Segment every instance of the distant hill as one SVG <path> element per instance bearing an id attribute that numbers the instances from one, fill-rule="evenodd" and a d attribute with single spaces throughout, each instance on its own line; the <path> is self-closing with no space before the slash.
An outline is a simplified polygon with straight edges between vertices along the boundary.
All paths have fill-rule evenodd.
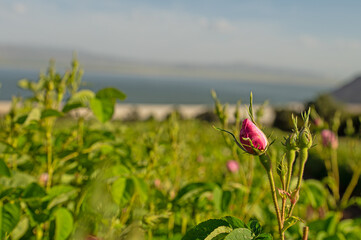
<path id="1" fill-rule="evenodd" d="M 186 63 L 182 64 L 146 61 L 101 55 L 84 51 L 77 52 L 80 63 L 84 68 L 86 72 L 104 72 L 109 73 L 132 74 L 147 76 L 178 77 L 200 78 L 222 80 L 231 80 L 252 82 L 277 83 L 283 83 L 299 85 L 308 85 L 329 86 L 335 83 L 334 79 L 327 78 L 315 73 L 299 70 L 276 68 L 245 63 L 196 64 Z M 51 58 L 56 60 L 57 69 L 62 70 L 69 66 L 73 53 L 71 49 L 63 49 L 44 47 L 5 45 L 0 45 L 0 68 L 15 68 L 24 69 L 45 70 L 48 62 Z"/>
<path id="2" fill-rule="evenodd" d="M 337 100 L 347 103 L 356 104 L 361 104 L 361 76 L 357 76 L 350 82 L 333 91 L 332 94 Z"/>

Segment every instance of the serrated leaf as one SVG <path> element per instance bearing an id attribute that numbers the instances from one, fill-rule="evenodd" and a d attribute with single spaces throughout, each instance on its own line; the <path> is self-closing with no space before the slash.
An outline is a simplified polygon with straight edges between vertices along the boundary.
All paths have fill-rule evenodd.
<path id="1" fill-rule="evenodd" d="M 225 216 L 227 217 L 223 217 L 222 220 L 224 220 L 228 222 L 232 228 L 232 229 L 241 228 L 247 228 L 247 225 L 241 220 L 235 217 L 231 216 Z"/>
<path id="2" fill-rule="evenodd" d="M 262 232 L 262 228 L 258 220 L 256 219 L 251 219 L 248 224 L 250 229 L 252 232 L 253 233 L 257 236 L 258 235 Z"/>
<path id="3" fill-rule="evenodd" d="M 233 230 L 229 227 L 225 226 L 220 226 L 210 233 L 205 239 L 206 240 L 218 240 L 223 239 Z"/>
<path id="4" fill-rule="evenodd" d="M 69 210 L 65 208 L 60 208 L 55 211 L 54 216 L 55 214 L 55 230 L 54 239 L 57 240 L 66 240 L 69 236 L 71 233 L 73 229 L 73 218 Z"/>
<path id="5" fill-rule="evenodd" d="M 89 105 L 90 100 L 94 98 L 95 97 L 95 93 L 93 91 L 85 89 L 86 90 L 81 90 L 75 93 L 66 103 L 62 110 L 62 112 L 66 113 L 74 109 L 81 107 L 85 107 L 88 105 Z"/>
<path id="6" fill-rule="evenodd" d="M 2 158 L 1 160 L 0 158 L 0 176 L 2 176 L 11 177 L 11 173 L 8 167 Z"/>
<path id="7" fill-rule="evenodd" d="M 249 229 L 243 228 L 238 228 L 234 230 L 225 237 L 224 240 L 252 240 L 252 233 Z"/>
<path id="8" fill-rule="evenodd" d="M 303 221 L 303 220 L 299 218 L 294 216 L 291 216 L 287 218 L 286 219 L 284 223 L 284 225 L 282 231 L 283 232 L 284 232 L 289 228 L 295 224 L 299 221 Z"/>
<path id="9" fill-rule="evenodd" d="M 76 93 L 71 97 L 67 103 L 67 104 L 80 103 L 84 105 L 86 105 L 91 99 L 95 97 L 95 93 L 93 91 L 86 89 L 76 92 Z"/>
<path id="10" fill-rule="evenodd" d="M 1 217 L 0 236 L 3 240 L 5 235 L 9 235 L 19 222 L 20 218 L 21 211 L 20 206 L 18 203 L 6 203 L 0 207 L 1 215 Z"/>
<path id="11" fill-rule="evenodd" d="M 229 233 L 222 233 L 220 234 L 219 234 L 212 238 L 211 240 L 224 240 L 225 238 Z"/>
<path id="12" fill-rule="evenodd" d="M 17 240 L 21 238 L 25 234 L 29 227 L 29 219 L 26 217 L 22 217 L 18 224 L 16 226 L 13 230 L 11 234 L 11 239 L 13 240 Z"/>
<path id="13" fill-rule="evenodd" d="M 199 224 L 188 231 L 182 239 L 183 240 L 204 240 L 217 228 L 222 226 L 229 227 L 229 223 L 223 220 L 219 219 L 211 219 L 206 221 Z"/>
<path id="14" fill-rule="evenodd" d="M 271 240 L 274 238 L 269 234 L 263 233 L 259 235 L 253 240 Z"/>

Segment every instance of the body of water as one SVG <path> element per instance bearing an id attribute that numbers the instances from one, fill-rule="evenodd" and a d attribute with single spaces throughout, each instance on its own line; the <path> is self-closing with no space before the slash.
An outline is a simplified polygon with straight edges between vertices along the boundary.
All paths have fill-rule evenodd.
<path id="1" fill-rule="evenodd" d="M 290 102 L 302 102 L 313 99 L 318 94 L 329 90 L 327 87 L 303 85 L 302 83 L 298 84 L 263 83 L 244 80 L 240 81 L 234 80 L 210 79 L 171 77 L 163 77 L 112 74 L 90 73 L 85 73 L 83 79 L 84 86 L 81 88 L 87 88 L 95 91 L 105 87 L 115 87 L 123 91 L 127 96 L 127 103 L 171 104 L 212 104 L 213 102 L 211 97 L 210 90 L 214 89 L 222 102 L 236 103 L 240 98 L 244 103 L 248 103 L 250 90 L 253 92 L 255 103 L 260 103 L 268 99 L 271 104 L 286 104 Z M 30 96 L 30 93 L 17 87 L 17 82 L 21 79 L 25 78 L 36 81 L 40 72 L 31 70 L 5 69 L 0 69 L 0 81 L 1 85 L 0 92 L 0 100 L 10 100 L 12 95 Z"/>

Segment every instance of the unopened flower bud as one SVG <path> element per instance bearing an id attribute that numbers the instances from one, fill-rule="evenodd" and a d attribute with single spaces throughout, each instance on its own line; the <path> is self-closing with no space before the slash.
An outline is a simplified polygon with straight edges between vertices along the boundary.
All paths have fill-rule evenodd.
<path id="1" fill-rule="evenodd" d="M 297 135 L 294 131 L 293 133 L 289 135 L 290 136 L 286 139 L 285 144 L 285 146 L 287 150 L 297 150 L 298 144 L 297 139 L 298 141 L 297 136 Z"/>
<path id="2" fill-rule="evenodd" d="M 263 154 L 266 149 L 267 149 L 268 143 L 267 137 L 265 135 L 251 120 L 247 119 L 245 119 L 242 124 L 242 127 L 240 133 L 240 142 L 242 146 L 245 150 L 246 151 L 251 154 L 258 155 Z"/>
<path id="3" fill-rule="evenodd" d="M 299 148 L 307 148 L 307 149 L 311 148 L 312 144 L 312 136 L 308 127 L 305 127 L 300 131 L 298 140 Z"/>
<path id="4" fill-rule="evenodd" d="M 42 173 L 39 178 L 39 181 L 40 185 L 45 186 L 46 186 L 48 181 L 49 177 L 48 173 L 44 172 L 46 173 Z"/>
<path id="5" fill-rule="evenodd" d="M 322 143 L 324 147 L 329 147 L 333 149 L 336 149 L 338 146 L 338 140 L 336 135 L 330 130 L 324 129 L 326 130 L 322 130 L 321 135 L 322 139 Z"/>
<path id="6" fill-rule="evenodd" d="M 239 163 L 235 160 L 229 160 L 226 165 L 229 172 L 234 173 L 239 171 Z"/>

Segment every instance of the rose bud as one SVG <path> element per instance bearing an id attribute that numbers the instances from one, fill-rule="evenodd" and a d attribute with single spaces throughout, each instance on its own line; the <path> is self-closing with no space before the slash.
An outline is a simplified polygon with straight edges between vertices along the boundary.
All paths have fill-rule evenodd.
<path id="1" fill-rule="evenodd" d="M 44 172 L 46 173 L 42 173 L 39 178 L 39 181 L 40 185 L 45 186 L 46 186 L 48 181 L 49 177 L 48 173 Z"/>
<path id="2" fill-rule="evenodd" d="M 311 148 L 312 144 L 312 136 L 308 127 L 303 127 L 300 132 L 299 135 L 299 148 L 302 149 L 307 149 Z"/>
<path id="3" fill-rule="evenodd" d="M 233 173 L 238 172 L 239 168 L 239 163 L 235 160 L 229 160 L 226 165 L 229 172 Z"/>
<path id="4" fill-rule="evenodd" d="M 329 147 L 333 149 L 336 149 L 338 146 L 338 140 L 336 135 L 330 130 L 324 129 L 326 130 L 322 130 L 321 135 L 322 139 L 322 143 L 324 147 Z"/>
<path id="5" fill-rule="evenodd" d="M 263 132 L 250 120 L 249 119 L 245 119 L 242 124 L 242 127 L 240 133 L 240 142 L 245 151 L 251 154 L 258 155 L 263 154 L 265 150 L 266 150 L 268 146 L 268 142 L 267 138 Z"/>

